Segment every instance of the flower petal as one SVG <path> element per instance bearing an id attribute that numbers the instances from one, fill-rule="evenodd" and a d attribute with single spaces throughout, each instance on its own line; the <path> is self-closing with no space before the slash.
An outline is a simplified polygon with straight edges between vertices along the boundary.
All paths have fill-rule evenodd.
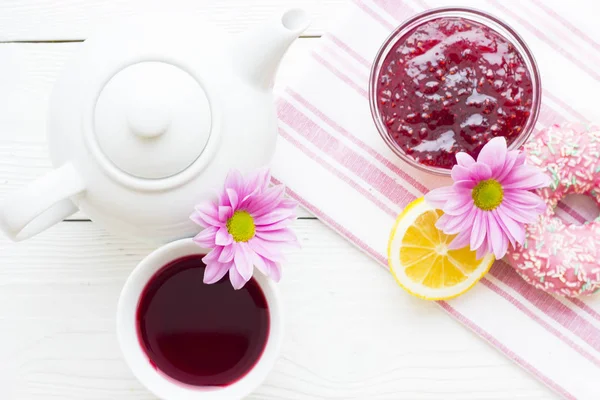
<path id="1" fill-rule="evenodd" d="M 509 190 L 505 190 L 503 202 L 508 201 L 519 206 L 520 208 L 527 209 L 537 209 L 542 202 L 545 206 L 545 201 L 539 196 L 534 193 L 528 191 L 520 190 Z"/>
<path id="2" fill-rule="evenodd" d="M 544 202 L 546 201 L 542 201 L 535 209 L 538 215 L 543 214 L 545 213 L 548 207 L 548 205 Z"/>
<path id="3" fill-rule="evenodd" d="M 493 250 L 489 235 L 486 235 L 486 237 L 479 248 L 480 252 L 483 256 L 485 256 L 489 254 L 493 254 Z M 484 220 L 485 226 L 486 233 L 487 232 L 491 231 L 490 230 L 487 218 Z"/>
<path id="4" fill-rule="evenodd" d="M 220 222 L 224 223 L 232 216 L 233 212 L 232 213 L 232 208 L 228 206 L 219 206 L 218 209 L 218 218 Z"/>
<path id="5" fill-rule="evenodd" d="M 542 170 L 534 166 L 526 165 L 519 166 L 515 166 L 511 171 L 509 175 L 504 179 L 503 183 L 506 184 L 520 181 L 528 178 L 535 175 L 542 173 Z"/>
<path id="6" fill-rule="evenodd" d="M 465 152 L 460 152 L 458 153 L 457 153 L 455 157 L 456 157 L 457 164 L 464 167 L 469 168 L 474 164 L 475 164 L 475 161 L 472 156 L 471 156 Z"/>
<path id="7" fill-rule="evenodd" d="M 476 248 L 476 259 L 479 260 L 484 257 L 488 254 L 490 253 L 485 244 L 484 242 L 477 250 Z"/>
<path id="8" fill-rule="evenodd" d="M 202 262 L 206 264 L 207 265 L 209 264 L 217 261 L 222 251 L 222 247 L 215 247 L 202 258 Z"/>
<path id="9" fill-rule="evenodd" d="M 253 266 L 252 259 L 250 254 L 250 250 L 246 242 L 238 242 L 236 248 L 234 256 L 234 260 L 235 268 L 246 281 L 252 277 L 253 270 Z"/>
<path id="10" fill-rule="evenodd" d="M 224 263 L 230 262 L 233 260 L 236 248 L 236 244 L 232 242 L 232 244 L 223 247 L 220 255 L 218 259 L 219 262 Z"/>
<path id="11" fill-rule="evenodd" d="M 199 214 L 195 211 L 190 215 L 189 219 L 198 225 L 203 228 L 207 228 L 208 227 L 212 225 L 208 223 L 201 218 Z"/>
<path id="12" fill-rule="evenodd" d="M 520 223 L 526 224 L 531 223 L 536 220 L 537 216 L 539 215 L 537 209 L 526 209 L 516 203 L 512 203 L 511 200 L 505 199 L 501 205 L 498 208 L 502 207 L 502 211 L 510 218 Z"/>
<path id="13" fill-rule="evenodd" d="M 259 169 L 247 179 L 246 192 L 251 193 L 255 191 L 255 189 L 257 193 L 262 193 L 267 189 L 271 179 L 270 171 L 268 167 L 264 167 Z"/>
<path id="14" fill-rule="evenodd" d="M 489 228 L 488 235 L 488 239 L 491 243 L 494 255 L 499 260 L 503 258 L 507 250 L 507 246 L 504 246 L 503 233 L 499 225 L 495 219 L 493 214 L 488 211 L 485 215 L 487 219 L 487 223 Z M 508 242 L 506 239 L 506 245 Z"/>
<path id="15" fill-rule="evenodd" d="M 498 223 L 502 231 L 507 238 L 513 248 L 515 247 L 515 239 L 512 232 L 511 231 L 504 222 L 499 213 L 498 212 L 499 208 L 497 208 L 491 211 L 494 216 L 495 219 Z M 512 223 L 516 223 L 513 220 Z"/>
<path id="16" fill-rule="evenodd" d="M 261 216 L 268 212 L 272 211 L 273 209 L 277 208 L 282 199 L 284 193 L 284 189 L 283 185 L 278 185 L 267 189 L 266 191 L 253 197 L 251 201 L 247 204 L 246 209 L 250 213 L 255 217 Z"/>
<path id="17" fill-rule="evenodd" d="M 298 202 L 295 200 L 288 198 L 284 198 L 280 203 L 278 207 L 281 208 L 291 209 L 295 209 L 298 208 Z"/>
<path id="18" fill-rule="evenodd" d="M 206 203 L 201 203 L 196 206 L 194 211 L 190 217 L 193 221 L 202 226 L 206 227 L 211 225 L 216 226 L 220 225 L 218 210 L 215 204 L 211 202 L 204 202 Z"/>
<path id="19" fill-rule="evenodd" d="M 277 230 L 281 229 L 286 228 L 292 223 L 295 218 L 295 216 L 288 218 L 272 224 L 266 225 L 257 226 L 256 229 L 257 232 L 261 231 L 261 232 Z"/>
<path id="20" fill-rule="evenodd" d="M 504 189 L 511 189 L 532 190 L 542 188 L 549 186 L 551 182 L 551 178 L 536 167 L 526 166 L 522 166 L 515 170 L 507 176 L 502 184 Z"/>
<path id="21" fill-rule="evenodd" d="M 217 232 L 215 236 L 215 244 L 221 246 L 226 246 L 230 245 L 233 241 L 233 237 L 232 236 L 228 231 L 226 227 L 221 227 Z"/>
<path id="22" fill-rule="evenodd" d="M 470 168 L 472 173 L 473 179 L 474 180 L 478 182 L 480 181 L 489 179 L 492 175 L 491 169 L 488 165 L 478 162 L 477 162 Z"/>
<path id="23" fill-rule="evenodd" d="M 230 269 L 232 265 L 231 263 L 223 263 L 216 262 L 207 264 L 204 272 L 203 281 L 206 284 L 212 284 L 217 282 L 221 280 L 224 276 Z"/>
<path id="24" fill-rule="evenodd" d="M 459 233 L 463 231 L 471 232 L 472 228 L 472 224 L 474 220 L 476 213 L 479 209 L 476 207 L 472 207 L 469 211 L 461 215 L 457 216 L 446 214 L 442 215 L 438 220 L 436 224 L 437 228 L 445 233 L 450 235 Z M 466 225 L 464 226 L 460 226 L 458 230 L 454 225 L 461 221 L 465 221 Z M 450 224 L 452 231 L 448 230 L 448 224 Z"/>
<path id="25" fill-rule="evenodd" d="M 442 187 L 429 191 L 425 196 L 425 201 L 431 206 L 442 210 L 446 202 L 450 197 L 454 195 L 454 188 L 451 186 L 445 186 L 447 187 Z"/>
<path id="26" fill-rule="evenodd" d="M 486 226 L 487 228 L 486 220 L 484 216 L 485 211 L 477 209 L 474 216 L 472 229 L 471 233 L 470 244 L 470 249 L 475 250 L 480 247 L 484 240 L 486 236 Z"/>
<path id="27" fill-rule="evenodd" d="M 457 194 L 447 202 L 443 209 L 445 214 L 456 215 L 461 215 L 467 213 L 473 206 L 474 208 L 474 203 L 471 195 L 466 191 L 467 195 L 462 194 L 464 193 Z"/>
<path id="28" fill-rule="evenodd" d="M 216 235 L 219 229 L 218 227 L 210 226 L 204 229 L 196 235 L 192 240 L 198 245 L 205 248 L 211 248 L 215 247 Z"/>
<path id="29" fill-rule="evenodd" d="M 292 230 L 288 228 L 283 229 L 271 231 L 267 231 L 257 230 L 255 234 L 258 237 L 266 241 L 275 242 L 289 242 L 291 243 L 298 242 L 297 238 L 295 234 Z"/>
<path id="30" fill-rule="evenodd" d="M 495 178 L 498 182 L 502 183 L 505 178 L 509 175 L 512 170 L 516 165 L 516 162 L 519 156 L 520 152 L 516 150 L 510 150 L 507 154 L 504 165 Z"/>
<path id="31" fill-rule="evenodd" d="M 470 196 L 470 192 L 476 185 L 478 183 L 472 180 L 461 180 L 463 181 L 458 181 L 454 182 L 453 186 L 455 190 L 456 193 L 460 193 L 466 191 L 468 191 Z"/>
<path id="32" fill-rule="evenodd" d="M 514 239 L 515 242 L 519 244 L 523 244 L 525 237 L 525 228 L 521 220 L 521 223 L 513 218 L 506 212 L 508 207 L 505 205 L 501 205 L 495 210 L 500 220 L 501 220 L 507 231 Z"/>
<path id="33" fill-rule="evenodd" d="M 277 246 L 274 246 L 268 242 L 256 236 L 247 242 L 251 250 L 255 251 L 256 253 L 265 258 L 275 262 L 282 262 L 285 260 L 277 249 Z"/>
<path id="34" fill-rule="evenodd" d="M 481 163 L 490 167 L 492 176 L 496 176 L 502 169 L 504 167 L 507 155 L 507 146 L 505 137 L 498 136 L 493 138 L 483 146 L 477 158 L 477 163 Z"/>
<path id="35" fill-rule="evenodd" d="M 471 232 L 470 230 L 465 230 L 461 232 L 449 243 L 448 248 L 450 250 L 456 250 L 461 249 L 468 246 L 469 245 Z"/>
<path id="36" fill-rule="evenodd" d="M 449 217 L 446 219 L 441 218 L 437 221 L 444 221 L 439 224 L 442 225 L 443 223 L 443 228 L 437 228 L 442 230 L 445 234 L 450 235 L 457 234 L 463 231 L 468 229 L 471 225 L 473 221 L 466 218 L 466 213 L 458 216 L 450 216 L 449 214 L 445 214 L 441 217 Z M 438 227 L 437 223 L 435 227 Z"/>
<path id="37" fill-rule="evenodd" d="M 225 189 L 228 198 L 232 209 L 235 210 L 237 209 L 239 199 L 237 191 L 234 190 L 230 188 Z"/>
<path id="38" fill-rule="evenodd" d="M 230 281 L 234 289 L 237 290 L 241 289 L 249 279 L 245 280 L 239 273 L 236 269 L 237 268 L 233 267 L 229 269 L 229 275 Z"/>
<path id="39" fill-rule="evenodd" d="M 295 215 L 295 210 L 285 209 L 276 209 L 259 217 L 255 217 L 254 221 L 256 226 L 263 225 L 270 225 L 290 218 Z"/>
<path id="40" fill-rule="evenodd" d="M 440 217 L 439 217 L 435 224 L 435 227 L 439 230 L 444 231 L 445 228 L 447 223 L 448 223 L 453 220 L 453 216 L 444 214 Z"/>
<path id="41" fill-rule="evenodd" d="M 281 269 L 280 264 L 273 262 L 269 260 L 265 260 L 266 264 L 268 268 L 268 276 L 276 282 L 279 282 L 281 278 Z"/>
<path id="42" fill-rule="evenodd" d="M 253 261 L 254 267 L 255 267 L 262 273 L 267 276 L 269 275 L 269 269 L 266 263 L 266 259 L 254 251 L 251 250 L 251 256 Z"/>
<path id="43" fill-rule="evenodd" d="M 224 187 L 227 189 L 231 189 L 237 192 L 243 191 L 244 187 L 244 181 L 241 173 L 237 169 L 232 169 L 228 174 L 225 180 Z"/>
<path id="44" fill-rule="evenodd" d="M 472 175 L 470 170 L 468 168 L 458 165 L 454 165 L 451 171 L 451 176 L 454 182 L 455 181 L 467 180 L 466 181 L 474 180 L 474 176 Z"/>

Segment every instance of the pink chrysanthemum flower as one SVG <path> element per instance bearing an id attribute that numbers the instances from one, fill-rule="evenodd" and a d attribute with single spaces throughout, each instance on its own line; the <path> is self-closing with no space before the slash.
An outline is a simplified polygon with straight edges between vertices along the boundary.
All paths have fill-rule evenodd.
<path id="1" fill-rule="evenodd" d="M 507 252 L 509 243 L 514 247 L 516 243 L 522 244 L 525 238 L 525 224 L 534 222 L 546 208 L 545 202 L 532 191 L 550 185 L 550 178 L 536 167 L 525 164 L 525 155 L 516 150 L 508 151 L 504 137 L 496 137 L 488 142 L 483 148 L 475 161 L 470 155 L 461 152 L 456 155 L 457 164 L 452 168 L 451 175 L 454 182 L 452 186 L 432 190 L 425 197 L 426 201 L 435 207 L 442 210 L 444 214 L 437 222 L 436 227 L 449 235 L 457 234 L 448 248 L 457 249 L 470 245 L 471 250 L 476 250 L 478 259 L 492 252 L 500 260 Z"/>
<path id="2" fill-rule="evenodd" d="M 297 202 L 284 198 L 284 189 L 283 185 L 269 187 L 270 173 L 268 169 L 264 169 L 244 177 L 237 170 L 232 170 L 226 178 L 223 191 L 219 196 L 217 201 L 210 201 L 197 205 L 190 218 L 205 229 L 193 239 L 199 246 L 213 249 L 202 259 L 206 266 L 203 283 L 211 284 L 219 281 L 228 271 L 231 284 L 236 290 L 241 288 L 252 278 L 254 267 L 277 282 L 281 276 L 282 248 L 286 245 L 297 244 L 297 238 L 288 225 L 296 218 Z"/>

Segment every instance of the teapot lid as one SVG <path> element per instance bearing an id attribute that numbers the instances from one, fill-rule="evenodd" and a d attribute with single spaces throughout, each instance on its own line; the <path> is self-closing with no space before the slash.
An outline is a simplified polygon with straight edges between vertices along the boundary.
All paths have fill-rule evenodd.
<path id="1" fill-rule="evenodd" d="M 184 70 L 169 63 L 156 61 L 142 61 L 125 67 L 111 77 L 101 90 L 97 98 L 93 113 L 93 129 L 96 140 L 102 153 L 118 168 L 124 172 L 137 178 L 152 179 L 166 178 L 182 172 L 198 159 L 206 147 L 211 131 L 211 107 L 204 89 L 194 77 Z"/>

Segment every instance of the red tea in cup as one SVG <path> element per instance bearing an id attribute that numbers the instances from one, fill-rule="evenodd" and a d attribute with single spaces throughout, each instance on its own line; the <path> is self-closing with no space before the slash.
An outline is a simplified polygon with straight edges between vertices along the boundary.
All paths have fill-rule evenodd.
<path id="1" fill-rule="evenodd" d="M 154 367 L 167 376 L 184 384 L 195 386 L 227 386 L 240 380 L 255 366 L 265 349 L 270 329 L 270 316 L 266 298 L 254 277 L 240 290 L 233 290 L 227 276 L 217 283 L 210 285 L 203 284 L 204 264 L 201 255 L 190 255 L 173 261 L 154 274 L 142 292 L 137 309 L 137 326 L 140 343 Z"/>

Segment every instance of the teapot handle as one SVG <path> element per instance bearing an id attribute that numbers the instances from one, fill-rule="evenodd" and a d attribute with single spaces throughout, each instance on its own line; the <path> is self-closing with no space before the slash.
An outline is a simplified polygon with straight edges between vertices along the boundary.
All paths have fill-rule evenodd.
<path id="1" fill-rule="evenodd" d="M 11 240 L 18 241 L 29 238 L 52 226 L 78 211 L 77 206 L 68 198 L 83 191 L 85 186 L 79 174 L 71 164 L 67 163 L 47 174 L 7 197 L 0 207 L 0 228 Z"/>

